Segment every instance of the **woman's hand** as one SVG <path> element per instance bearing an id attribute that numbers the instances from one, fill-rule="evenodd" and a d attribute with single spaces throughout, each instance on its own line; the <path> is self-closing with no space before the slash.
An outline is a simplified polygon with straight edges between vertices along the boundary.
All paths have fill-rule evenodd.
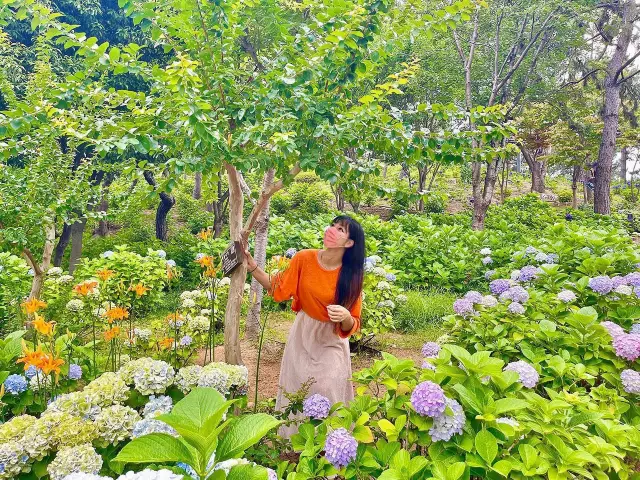
<path id="1" fill-rule="evenodd" d="M 330 320 L 335 323 L 341 323 L 345 321 L 351 320 L 351 312 L 344 307 L 340 305 L 328 305 L 327 309 Z"/>
<path id="2" fill-rule="evenodd" d="M 245 259 L 246 259 L 249 272 L 253 270 L 257 267 L 257 263 L 249 251 L 248 245 L 245 243 L 243 246 Z"/>

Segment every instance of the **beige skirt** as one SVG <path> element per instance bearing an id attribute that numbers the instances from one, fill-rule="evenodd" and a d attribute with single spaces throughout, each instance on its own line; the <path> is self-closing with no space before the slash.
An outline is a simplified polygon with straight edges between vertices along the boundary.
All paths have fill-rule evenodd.
<path id="1" fill-rule="evenodd" d="M 310 388 L 309 395 L 320 394 L 328 398 L 332 404 L 340 402 L 347 403 L 354 399 L 353 387 L 351 380 L 352 374 L 349 341 L 338 336 L 335 332 L 333 323 L 319 321 L 300 311 L 297 315 L 286 344 L 281 365 L 278 392 L 276 402 L 276 410 L 283 410 L 289 402 L 283 393 L 296 393 L 304 383 L 311 379 L 315 380 Z M 288 438 L 297 432 L 297 425 L 286 427 L 281 427 L 279 433 L 283 438 Z M 304 418 L 301 414 L 291 418 Z"/>

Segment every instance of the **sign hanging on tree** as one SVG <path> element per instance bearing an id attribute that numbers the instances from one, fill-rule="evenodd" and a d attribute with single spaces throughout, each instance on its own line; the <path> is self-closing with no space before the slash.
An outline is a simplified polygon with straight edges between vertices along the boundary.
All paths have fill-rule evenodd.
<path id="1" fill-rule="evenodd" d="M 241 264 L 243 260 L 242 247 L 241 242 L 235 240 L 224 252 L 221 258 L 224 275 L 229 275 L 236 268 Z"/>

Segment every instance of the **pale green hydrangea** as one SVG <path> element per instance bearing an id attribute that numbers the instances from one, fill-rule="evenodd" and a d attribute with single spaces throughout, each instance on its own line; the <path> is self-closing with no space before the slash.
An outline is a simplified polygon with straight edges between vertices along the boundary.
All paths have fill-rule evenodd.
<path id="1" fill-rule="evenodd" d="M 116 444 L 130 438 L 136 424 L 142 417 L 133 409 L 129 407 L 121 405 L 113 405 L 113 406 L 102 409 L 95 422 L 98 431 L 98 435 L 103 445 Z"/>
<path id="2" fill-rule="evenodd" d="M 17 477 L 26 466 L 29 457 L 25 455 L 21 446 L 18 442 L 12 441 L 0 443 L 0 479 L 12 479 Z"/>
<path id="3" fill-rule="evenodd" d="M 192 365 L 181 368 L 176 375 L 175 382 L 182 392 L 186 394 L 192 390 L 196 386 L 197 386 L 200 375 L 202 373 L 203 367 L 199 365 Z"/>
<path id="4" fill-rule="evenodd" d="M 118 371 L 126 383 L 130 385 L 133 384 L 136 390 L 145 395 L 157 394 L 164 393 L 168 387 L 174 383 L 175 375 L 175 370 L 166 362 L 145 357 L 129 362 Z"/>
<path id="5" fill-rule="evenodd" d="M 125 402 L 129 394 L 129 389 L 126 383 L 119 374 L 112 372 L 106 372 L 91 382 L 85 387 L 84 392 L 92 398 L 94 404 L 102 407 Z"/>
<path id="6" fill-rule="evenodd" d="M 102 466 L 103 462 L 102 458 L 89 443 L 73 447 L 66 447 L 59 450 L 54 460 L 47 467 L 51 480 L 61 480 L 68 475 L 75 473 L 79 473 L 98 474 Z"/>

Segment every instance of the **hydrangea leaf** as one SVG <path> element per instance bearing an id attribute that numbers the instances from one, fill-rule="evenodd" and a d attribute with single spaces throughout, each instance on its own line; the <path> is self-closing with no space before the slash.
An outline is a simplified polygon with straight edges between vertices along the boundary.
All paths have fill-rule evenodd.
<path id="1" fill-rule="evenodd" d="M 223 461 L 230 458 L 234 458 L 259 441 L 268 432 L 282 423 L 269 414 L 253 414 L 235 419 L 231 424 L 226 433 L 220 442 L 216 451 L 217 457 L 217 461 Z"/>
<path id="2" fill-rule="evenodd" d="M 137 464 L 152 463 L 173 463 L 182 462 L 192 466 L 197 464 L 196 459 L 196 454 L 182 441 L 169 435 L 160 433 L 155 433 L 137 438 L 126 444 L 114 459 L 110 463 L 111 468 L 118 473 L 122 472 L 125 465 L 131 463 Z"/>
<path id="3" fill-rule="evenodd" d="M 487 430 L 482 430 L 476 435 L 475 442 L 476 450 L 481 457 L 486 461 L 488 465 L 492 464 L 498 452 L 498 448 L 497 439 Z"/>

